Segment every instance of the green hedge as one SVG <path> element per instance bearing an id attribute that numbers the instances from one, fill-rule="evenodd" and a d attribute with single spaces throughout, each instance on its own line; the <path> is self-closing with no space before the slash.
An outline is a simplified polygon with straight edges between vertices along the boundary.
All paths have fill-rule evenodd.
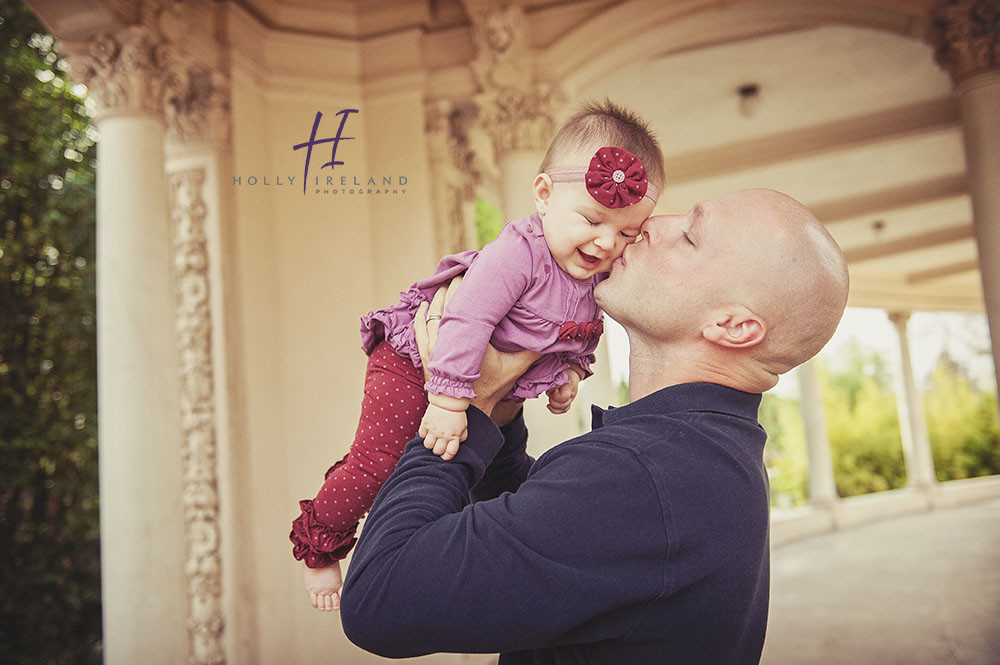
<path id="1" fill-rule="evenodd" d="M 94 247 L 95 220 L 93 143 L 96 137 L 83 99 L 74 94 L 63 61 L 35 17 L 20 4 L 0 0 L 0 269 L 0 549 L 4 558 L 0 573 L 0 664 L 100 663 L 101 657 L 100 559 L 99 555 Z"/>

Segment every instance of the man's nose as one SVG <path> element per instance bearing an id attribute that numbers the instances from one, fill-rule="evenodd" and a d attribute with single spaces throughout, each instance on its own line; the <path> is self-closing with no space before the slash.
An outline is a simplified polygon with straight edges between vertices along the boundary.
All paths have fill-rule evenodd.
<path id="1" fill-rule="evenodd" d="M 648 218 L 644 221 L 640 228 L 640 235 L 646 240 L 654 239 L 658 235 L 663 232 L 664 229 L 668 228 L 671 221 L 675 216 L 669 215 L 660 215 Z"/>

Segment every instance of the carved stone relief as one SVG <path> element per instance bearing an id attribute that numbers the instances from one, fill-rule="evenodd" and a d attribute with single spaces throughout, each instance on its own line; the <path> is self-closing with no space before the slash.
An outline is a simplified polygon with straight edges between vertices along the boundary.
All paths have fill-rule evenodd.
<path id="1" fill-rule="evenodd" d="M 526 18 L 522 7 L 512 3 L 493 0 L 463 0 L 466 11 L 472 21 L 476 55 L 471 67 L 478 89 L 475 101 L 478 108 L 479 124 L 492 139 L 496 156 L 501 157 L 513 150 L 543 150 L 555 130 L 555 112 L 560 100 L 552 86 L 537 80 L 534 69 L 534 54 L 528 43 Z"/>
<path id="2" fill-rule="evenodd" d="M 1000 0 L 947 0 L 936 7 L 933 13 L 932 38 L 937 49 L 936 56 L 938 63 L 948 71 L 956 83 L 982 72 L 1000 69 Z"/>
<path id="3" fill-rule="evenodd" d="M 124 29 L 116 34 L 100 33 L 81 50 L 73 51 L 68 59 L 73 76 L 88 87 L 92 92 L 98 107 L 98 115 L 111 112 L 148 113 L 162 118 L 165 87 L 163 77 L 158 74 L 166 59 L 166 44 L 149 29 L 143 26 L 136 25 Z"/>
<path id="4" fill-rule="evenodd" d="M 203 196 L 205 170 L 200 168 L 171 174 L 169 178 L 170 210 L 174 228 L 175 269 L 177 288 L 177 318 L 182 436 L 183 480 L 182 501 L 186 540 L 186 575 L 189 604 L 189 665 L 223 665 L 226 661 L 223 639 L 224 624 L 222 600 L 219 506 L 216 460 L 215 402 L 212 365 L 212 330 L 210 312 L 209 264 L 205 222 L 207 211 Z"/>
<path id="5" fill-rule="evenodd" d="M 187 50 L 193 39 L 179 32 L 189 21 L 203 17 L 184 14 L 205 9 L 179 3 L 145 2 L 142 6 L 138 23 L 114 32 L 101 32 L 85 44 L 71 44 L 69 60 L 73 75 L 89 88 L 98 105 L 98 118 L 109 113 L 147 113 L 165 121 L 167 140 L 175 143 L 226 146 L 229 140 L 230 78 L 213 64 L 213 47 L 202 47 L 199 60 Z"/>
<path id="6" fill-rule="evenodd" d="M 425 133 L 427 138 L 432 178 L 435 215 L 435 250 L 439 256 L 473 248 L 476 238 L 469 237 L 470 219 L 476 186 L 481 176 L 475 154 L 471 148 L 469 130 L 475 118 L 475 109 L 469 104 L 461 104 L 443 100 L 428 103 L 425 108 Z"/>

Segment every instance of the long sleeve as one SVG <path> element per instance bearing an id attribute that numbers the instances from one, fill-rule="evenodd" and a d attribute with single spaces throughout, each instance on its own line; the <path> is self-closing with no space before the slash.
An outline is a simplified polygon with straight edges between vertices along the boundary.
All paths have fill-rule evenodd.
<path id="1" fill-rule="evenodd" d="M 534 460 L 526 451 L 528 433 L 524 422 L 522 409 L 514 420 L 500 430 L 504 440 L 503 446 L 487 467 L 484 476 L 469 490 L 473 502 L 496 498 L 504 492 L 515 492 L 527 477 Z"/>
<path id="2" fill-rule="evenodd" d="M 344 589 L 341 613 L 345 634 L 358 646 L 386 657 L 411 657 L 433 652 L 503 652 L 626 637 L 647 604 L 665 592 L 664 567 L 668 546 L 659 496 L 647 470 L 633 452 L 586 435 L 551 450 L 539 459 L 516 492 L 469 504 L 469 489 L 482 478 L 487 465 L 504 443 L 501 434 L 483 413 L 469 408 L 469 435 L 454 460 L 442 462 L 415 440 L 409 443 L 400 464 L 377 498 L 356 549 Z"/>
<path id="3" fill-rule="evenodd" d="M 428 391 L 463 398 L 475 398 L 472 383 L 479 378 L 482 359 L 497 324 L 511 309 L 528 287 L 532 272 L 532 252 L 527 240 L 508 225 L 496 240 L 484 247 L 463 277 L 462 285 L 449 302 L 439 329 L 438 338 L 429 366 L 432 376 L 425 386 Z"/>

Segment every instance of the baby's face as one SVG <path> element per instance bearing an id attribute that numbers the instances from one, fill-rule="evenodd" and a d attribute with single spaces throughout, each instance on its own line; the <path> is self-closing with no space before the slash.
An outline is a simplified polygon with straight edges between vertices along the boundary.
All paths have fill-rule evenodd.
<path id="1" fill-rule="evenodd" d="M 626 246 L 636 240 L 642 223 L 653 211 L 654 203 L 646 196 L 639 202 L 627 207 L 614 209 L 606 208 L 590 196 L 582 182 L 555 183 L 545 206 L 542 224 L 548 248 L 561 269 L 576 279 L 586 279 L 600 273 L 610 271 L 612 263 L 621 256 Z"/>

